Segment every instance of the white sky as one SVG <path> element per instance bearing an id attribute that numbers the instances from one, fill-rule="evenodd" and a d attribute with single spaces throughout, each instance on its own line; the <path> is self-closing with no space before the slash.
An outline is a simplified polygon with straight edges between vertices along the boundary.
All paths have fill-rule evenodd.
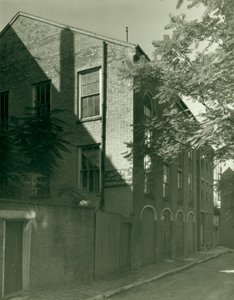
<path id="1" fill-rule="evenodd" d="M 164 30 L 165 25 L 169 23 L 169 14 L 177 15 L 181 13 L 185 13 L 188 20 L 200 18 L 203 12 L 203 7 L 194 8 L 188 11 L 186 0 L 181 9 L 176 10 L 176 6 L 177 0 L 0 0 L 0 31 L 8 24 L 18 11 L 29 13 L 46 19 L 93 32 L 109 37 L 121 40 L 126 40 L 126 27 L 128 27 L 129 42 L 139 45 L 151 59 L 154 48 L 152 45 L 152 40 L 161 40 L 164 34 L 169 34 L 169 30 Z M 192 104 L 185 102 L 193 112 L 195 114 L 202 108 L 196 104 Z"/>
<path id="2" fill-rule="evenodd" d="M 28 13 L 57 22 L 93 32 L 110 37 L 122 40 L 126 39 L 125 28 L 128 27 L 129 31 L 129 42 L 140 45 L 150 58 L 153 51 L 152 40 L 160 40 L 166 32 L 163 27 L 168 23 L 169 18 L 169 14 L 178 14 L 182 12 L 186 14 L 189 19 L 199 18 L 203 11 L 202 7 L 194 8 L 190 10 L 186 9 L 186 2 L 181 9 L 177 11 L 175 7 L 177 0 L 0 0 L 0 7 L 1 13 L 0 30 L 2 30 L 18 11 L 20 11 Z"/>

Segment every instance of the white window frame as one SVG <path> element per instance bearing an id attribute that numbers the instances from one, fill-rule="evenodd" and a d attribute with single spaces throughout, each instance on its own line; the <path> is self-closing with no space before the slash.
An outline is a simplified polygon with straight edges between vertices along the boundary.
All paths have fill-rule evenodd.
<path id="1" fill-rule="evenodd" d="M 78 78 L 78 115 L 80 120 L 93 119 L 102 116 L 102 79 L 102 71 L 101 67 L 96 67 L 94 68 L 85 70 L 78 72 L 77 78 Z M 96 72 L 94 71 L 99 71 L 99 105 L 100 111 L 99 115 L 82 118 L 81 112 L 82 114 L 81 103 L 81 79 L 82 75 L 89 73 Z"/>

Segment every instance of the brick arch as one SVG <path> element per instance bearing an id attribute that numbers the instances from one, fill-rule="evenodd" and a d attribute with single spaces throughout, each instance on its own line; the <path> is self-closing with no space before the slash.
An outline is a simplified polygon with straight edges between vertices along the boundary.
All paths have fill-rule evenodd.
<path id="1" fill-rule="evenodd" d="M 190 214 L 193 216 L 193 222 L 195 222 L 195 216 L 193 212 L 191 211 L 189 211 L 187 215 L 187 222 Z"/>
<path id="2" fill-rule="evenodd" d="M 144 209 L 149 208 L 151 208 L 154 212 L 154 220 L 157 220 L 157 213 L 154 207 L 150 205 L 145 205 L 142 209 L 140 216 L 140 220 L 142 220 L 142 217 Z"/>
<path id="3" fill-rule="evenodd" d="M 169 211 L 171 216 L 170 221 L 173 221 L 173 216 L 172 211 L 168 208 L 164 208 L 161 213 L 161 221 L 162 219 L 162 218 L 164 211 L 168 210 Z"/>
<path id="4" fill-rule="evenodd" d="M 176 213 L 175 218 L 176 221 L 177 219 L 178 213 L 181 212 L 182 212 L 183 216 L 183 222 L 185 222 L 185 215 L 183 211 L 182 210 L 178 210 Z"/>

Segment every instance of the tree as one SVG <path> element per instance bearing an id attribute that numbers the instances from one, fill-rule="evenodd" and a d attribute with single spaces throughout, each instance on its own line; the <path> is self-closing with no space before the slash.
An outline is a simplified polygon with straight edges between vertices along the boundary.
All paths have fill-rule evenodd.
<path id="1" fill-rule="evenodd" d="M 143 57 L 136 63 L 128 64 L 127 76 L 135 76 L 135 90 L 145 83 L 151 82 L 155 87 L 156 94 L 155 99 L 163 108 L 163 118 L 157 118 L 144 122 L 144 126 L 138 126 L 135 130 L 152 130 L 154 134 L 150 148 L 145 146 L 144 141 L 137 145 L 129 143 L 130 150 L 129 157 L 134 151 L 149 152 L 158 159 L 171 161 L 182 152 L 190 148 L 197 149 L 201 147 L 205 149 L 204 155 L 214 157 L 217 162 L 234 158 L 234 77 L 233 73 L 234 65 L 234 4 L 233 0 L 178 0 L 177 9 L 185 2 L 189 2 L 188 8 L 203 4 L 205 11 L 200 20 L 186 21 L 185 15 L 174 16 L 170 15 L 170 22 L 165 28 L 173 30 L 172 35 L 165 35 L 162 41 L 154 41 L 155 50 L 153 61 L 148 61 Z M 182 110 L 177 108 L 182 99 L 195 102 L 203 105 L 204 111 L 199 113 L 195 118 L 186 108 Z"/>
<path id="2" fill-rule="evenodd" d="M 48 180 L 56 176 L 59 168 L 59 163 L 62 159 L 62 152 L 70 152 L 67 147 L 69 143 L 64 137 L 64 122 L 56 116 L 61 110 L 53 110 L 49 112 L 44 111 L 44 106 L 40 103 L 36 103 L 35 108 L 25 108 L 26 115 L 22 118 L 11 117 L 8 128 L 1 127 L 1 158 L 0 162 L 1 170 L 1 197 L 19 197 L 26 187 L 27 183 L 32 181 L 32 176 L 36 174 L 37 178 L 35 187 L 40 193 L 44 193 L 48 187 Z"/>

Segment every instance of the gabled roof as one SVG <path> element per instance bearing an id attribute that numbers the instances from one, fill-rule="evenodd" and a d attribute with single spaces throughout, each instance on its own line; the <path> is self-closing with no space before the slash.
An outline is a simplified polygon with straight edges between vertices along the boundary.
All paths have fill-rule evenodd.
<path id="1" fill-rule="evenodd" d="M 120 45 L 134 49 L 135 48 L 137 48 L 142 55 L 146 56 L 147 60 L 149 58 L 148 57 L 145 53 L 140 47 L 139 45 L 111 38 L 104 36 L 88 31 L 74 27 L 72 27 L 62 24 L 55 22 L 39 17 L 23 12 L 18 12 L 4 28 L 0 34 L 0 38 L 8 29 L 17 19 L 20 16 L 41 22 L 54 26 L 65 29 L 68 29 L 74 32 L 75 32 L 92 37 L 102 40 L 106 41 Z"/>

